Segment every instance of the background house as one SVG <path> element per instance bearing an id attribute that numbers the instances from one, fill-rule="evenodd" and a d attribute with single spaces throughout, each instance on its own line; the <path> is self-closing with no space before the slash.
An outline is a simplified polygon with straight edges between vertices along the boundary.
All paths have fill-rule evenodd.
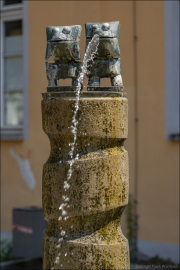
<path id="1" fill-rule="evenodd" d="M 138 247 L 140 251 L 150 256 L 158 255 L 163 258 L 171 258 L 174 262 L 178 263 L 179 249 L 178 243 L 179 237 L 179 115 L 179 1 L 39 1 L 3 0 L 1 4 L 1 133 L 1 231 L 6 232 L 12 232 L 12 208 L 30 205 L 42 206 L 42 167 L 49 155 L 50 151 L 49 141 L 42 129 L 41 110 L 41 93 L 46 91 L 47 83 L 45 65 L 46 35 L 46 26 L 82 25 L 80 44 L 82 58 L 85 50 L 85 32 L 84 23 L 89 22 L 101 22 L 120 21 L 121 25 L 119 40 L 122 64 L 122 76 L 129 103 L 129 136 L 124 145 L 129 154 L 130 179 L 130 192 L 135 200 L 135 211 L 138 216 Z M 126 215 L 124 212 L 122 220 L 122 228 L 125 235 L 127 235 L 127 228 Z M 102 80 L 102 84 L 107 85 L 111 82 L 107 80 Z M 64 84 L 68 85 L 70 81 L 66 80 Z"/>

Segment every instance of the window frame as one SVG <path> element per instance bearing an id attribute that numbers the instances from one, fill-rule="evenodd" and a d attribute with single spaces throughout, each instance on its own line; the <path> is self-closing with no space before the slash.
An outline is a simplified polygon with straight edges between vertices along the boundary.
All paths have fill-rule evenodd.
<path id="1" fill-rule="evenodd" d="M 0 86 L 1 106 L 1 140 L 17 140 L 15 141 L 23 140 L 27 140 L 28 138 L 28 82 L 28 78 L 29 72 L 28 68 L 29 64 L 29 60 L 28 53 L 29 55 L 28 39 L 29 35 L 28 34 L 28 1 L 24 1 L 20 4 L 15 4 L 7 6 L 3 6 L 3 1 L 0 2 L 1 20 L 0 24 L 1 30 L 1 44 L 0 49 L 1 47 L 0 54 L 1 54 L 0 69 L 1 82 Z M 18 20 L 22 20 L 22 25 L 23 47 L 22 55 L 23 59 L 23 87 L 22 91 L 23 95 L 23 126 L 7 126 L 3 124 L 4 120 L 4 94 L 9 92 L 4 90 L 4 48 L 3 50 L 4 42 L 4 23 L 9 21 Z M 14 91 L 9 91 L 12 92 Z"/>
<path id="2" fill-rule="evenodd" d="M 3 4 L 4 0 L 0 2 L 0 8 L 2 11 L 6 11 L 13 10 L 13 11 L 18 9 L 22 9 L 23 7 L 24 2 L 20 3 L 17 3 L 12 5 L 8 5 L 6 6 Z"/>
<path id="3" fill-rule="evenodd" d="M 180 112 L 179 103 L 179 55 L 179 13 L 180 1 L 164 1 L 164 50 L 165 72 L 165 132 L 167 140 L 176 141 L 180 141 L 180 133 L 179 110 Z"/>

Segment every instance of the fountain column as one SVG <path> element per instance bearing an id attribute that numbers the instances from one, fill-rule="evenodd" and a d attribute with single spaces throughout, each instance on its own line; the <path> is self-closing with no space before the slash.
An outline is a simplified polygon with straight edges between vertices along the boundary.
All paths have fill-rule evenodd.
<path id="1" fill-rule="evenodd" d="M 124 148 L 123 143 L 127 137 L 128 129 L 127 123 L 128 117 L 128 105 L 126 97 L 121 97 L 121 93 L 103 92 L 99 93 L 91 91 L 92 92 L 82 92 L 79 103 L 77 141 L 75 149 L 75 155 L 79 154 L 79 159 L 75 160 L 72 175 L 69 183 L 70 187 L 65 191 L 64 186 L 64 182 L 67 178 L 70 157 L 68 155 L 73 138 L 70 128 L 73 115 L 73 106 L 75 103 L 75 93 L 69 92 L 43 93 L 42 107 L 43 125 L 43 129 L 49 138 L 51 146 L 51 151 L 50 156 L 43 168 L 43 206 L 44 218 L 48 221 L 48 226 L 44 233 L 44 248 L 43 253 L 44 269 L 79 269 L 129 269 L 129 251 L 127 239 L 123 236 L 120 225 L 121 216 L 124 209 L 128 202 L 128 184 L 129 180 L 128 171 L 128 156 L 127 152 Z M 63 216 L 59 208 L 65 202 L 62 198 L 70 198 L 67 202 L 65 215 Z"/>
<path id="2" fill-rule="evenodd" d="M 76 143 L 73 152 L 74 163 L 72 164 L 71 150 L 74 140 L 74 136 L 71 130 L 72 121 L 76 102 L 76 93 L 72 91 L 63 91 L 59 86 L 49 86 L 46 93 L 42 93 L 42 111 L 43 129 L 50 141 L 51 149 L 50 155 L 43 168 L 43 211 L 44 217 L 47 221 L 47 228 L 44 232 L 43 249 L 43 269 L 79 269 L 98 270 L 111 269 L 129 269 L 129 251 L 128 242 L 121 230 L 121 226 L 120 222 L 123 211 L 128 202 L 128 188 L 129 184 L 128 165 L 128 153 L 124 148 L 123 144 L 128 134 L 128 103 L 124 93 L 120 91 L 93 91 L 81 92 L 79 103 L 79 108 L 76 118 L 78 122 Z M 68 176 L 71 168 L 71 177 Z"/>

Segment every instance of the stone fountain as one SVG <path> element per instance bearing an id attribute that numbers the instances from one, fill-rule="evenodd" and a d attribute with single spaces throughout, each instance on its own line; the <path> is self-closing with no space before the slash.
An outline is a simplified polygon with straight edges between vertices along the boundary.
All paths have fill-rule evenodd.
<path id="1" fill-rule="evenodd" d="M 42 115 L 43 129 L 50 141 L 51 149 L 50 155 L 43 168 L 43 213 L 48 225 L 44 232 L 43 249 L 43 269 L 87 269 L 91 270 L 100 269 L 130 269 L 128 240 L 122 234 L 120 221 L 124 209 L 128 202 L 128 188 L 129 184 L 128 165 L 128 154 L 123 145 L 128 133 L 128 103 L 123 88 L 120 65 L 118 37 L 120 26 L 119 22 L 86 24 L 86 59 L 94 36 L 98 36 L 99 41 L 93 57 L 88 58 L 88 66 L 85 70 L 89 79 L 87 91 L 77 92 L 77 88 L 82 89 L 82 75 L 84 64 L 79 62 L 80 58 L 79 40 L 82 26 L 47 27 L 47 43 L 46 60 L 55 63 L 46 63 L 47 77 L 49 84 L 46 92 L 42 94 Z M 72 86 L 57 86 L 57 80 L 67 78 L 72 78 Z M 100 86 L 100 79 L 105 77 L 111 78 L 111 86 L 107 87 Z"/>

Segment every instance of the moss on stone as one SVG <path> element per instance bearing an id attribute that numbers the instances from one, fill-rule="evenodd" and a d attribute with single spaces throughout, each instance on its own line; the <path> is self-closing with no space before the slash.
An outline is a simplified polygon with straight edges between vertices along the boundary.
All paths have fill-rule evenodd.
<path id="1" fill-rule="evenodd" d="M 121 231 L 120 226 L 120 218 L 127 202 L 128 186 L 129 179 L 128 174 L 128 156 L 123 146 L 124 141 L 127 137 L 127 106 L 127 99 L 118 97 L 94 98 L 80 98 L 79 106 L 79 110 L 77 114 L 78 126 L 78 130 L 76 143 L 74 151 L 74 155 L 79 154 L 79 159 L 74 161 L 73 172 L 70 181 L 70 188 L 65 192 L 63 186 L 66 179 L 69 167 L 69 155 L 70 148 L 69 143 L 73 141 L 73 135 L 69 127 L 72 123 L 72 119 L 75 101 L 75 97 L 69 97 L 60 99 L 42 101 L 43 128 L 49 138 L 51 146 L 51 152 L 49 157 L 43 168 L 43 214 L 48 223 L 47 228 L 44 233 L 44 269 L 59 269 L 59 263 L 54 264 L 59 257 L 59 253 L 67 253 L 67 257 L 63 256 L 61 260 L 64 268 L 69 269 L 82 269 L 129 269 L 128 243 Z M 68 220 L 58 220 L 61 215 L 59 207 L 63 202 L 62 197 L 65 193 L 70 199 L 67 210 Z M 62 229 L 66 231 L 66 235 L 62 237 L 61 233 Z"/>

